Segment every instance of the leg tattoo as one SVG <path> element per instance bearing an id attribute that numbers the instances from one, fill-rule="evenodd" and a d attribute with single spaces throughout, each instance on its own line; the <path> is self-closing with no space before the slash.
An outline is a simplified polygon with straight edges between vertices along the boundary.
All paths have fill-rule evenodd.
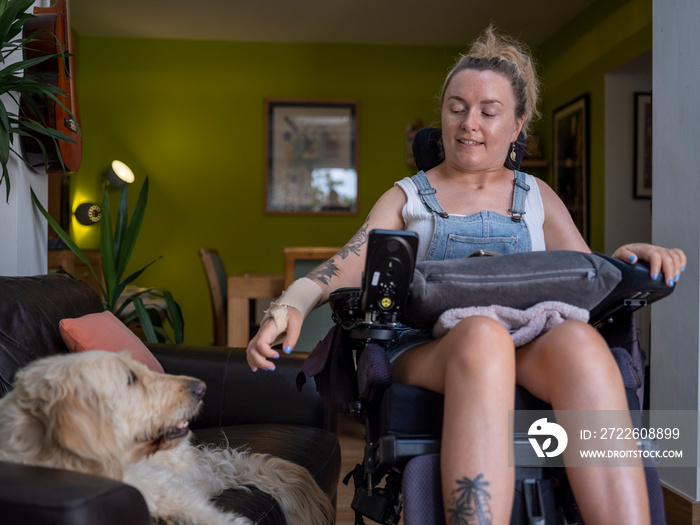
<path id="1" fill-rule="evenodd" d="M 492 515 L 489 502 L 491 496 L 485 488 L 490 484 L 483 479 L 483 474 L 479 474 L 473 481 L 465 477 L 456 481 L 457 487 L 452 493 L 448 502 L 448 523 L 451 525 L 490 525 L 492 522 Z"/>

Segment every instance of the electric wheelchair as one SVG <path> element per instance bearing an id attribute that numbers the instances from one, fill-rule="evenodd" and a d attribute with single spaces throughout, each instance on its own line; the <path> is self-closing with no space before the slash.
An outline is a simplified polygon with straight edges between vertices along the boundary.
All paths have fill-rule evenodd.
<path id="1" fill-rule="evenodd" d="M 411 385 L 393 383 L 384 347 L 395 335 L 394 328 L 406 311 L 406 304 L 411 301 L 411 283 L 415 269 L 415 241 L 409 232 L 375 231 L 370 236 L 362 288 L 339 289 L 329 297 L 335 325 L 306 361 L 299 385 L 303 384 L 303 374 L 315 377 L 317 386 L 326 403 L 335 411 L 353 413 L 365 426 L 365 451 L 363 461 L 343 481 L 355 483 L 354 509 L 357 524 L 364 524 L 363 516 L 382 524 L 397 524 L 403 512 L 404 525 L 444 524 L 439 458 L 443 411 L 443 396 Z M 621 370 L 633 419 L 636 425 L 643 401 L 645 356 L 639 345 L 633 315 L 635 310 L 670 294 L 673 289 L 649 278 L 647 266 L 641 263 L 630 265 L 596 254 L 618 268 L 621 275 L 620 282 L 591 310 L 590 321 L 606 339 Z M 582 523 L 563 468 L 543 466 L 516 467 L 516 491 L 514 495 L 511 524 L 545 525 Z M 414 142 L 414 155 L 419 169 L 427 170 L 439 162 L 439 130 L 427 127 L 418 133 Z M 654 465 L 644 463 L 653 525 L 665 523 L 662 492 Z M 515 402 L 515 410 L 544 410 L 552 408 L 518 385 Z M 515 430 L 515 448 L 529 447 L 525 433 Z M 508 167 L 518 169 L 523 153 L 522 145 L 515 161 L 505 163 Z"/>

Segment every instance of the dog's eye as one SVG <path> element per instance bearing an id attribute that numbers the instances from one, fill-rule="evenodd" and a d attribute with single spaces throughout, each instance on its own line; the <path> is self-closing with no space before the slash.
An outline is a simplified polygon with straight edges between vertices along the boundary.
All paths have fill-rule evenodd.
<path id="1" fill-rule="evenodd" d="M 129 370 L 128 381 L 128 385 L 132 385 L 137 381 L 137 377 L 135 373 L 131 370 Z"/>

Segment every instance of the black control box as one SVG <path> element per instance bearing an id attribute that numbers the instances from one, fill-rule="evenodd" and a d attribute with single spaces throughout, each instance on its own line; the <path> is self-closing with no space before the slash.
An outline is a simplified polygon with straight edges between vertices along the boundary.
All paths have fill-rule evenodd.
<path id="1" fill-rule="evenodd" d="M 360 309 L 365 313 L 389 320 L 402 312 L 408 298 L 413 277 L 418 241 L 417 233 L 400 230 L 385 230 L 377 229 L 371 231 L 369 235 L 367 256 L 363 278 Z"/>

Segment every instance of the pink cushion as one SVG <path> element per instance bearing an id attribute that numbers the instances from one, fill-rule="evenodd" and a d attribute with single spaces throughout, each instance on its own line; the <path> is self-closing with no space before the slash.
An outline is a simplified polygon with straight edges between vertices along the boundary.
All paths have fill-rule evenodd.
<path id="1" fill-rule="evenodd" d="M 147 366 L 151 370 L 162 373 L 165 371 L 153 355 L 137 336 L 109 311 L 104 312 L 90 314 L 77 318 L 71 318 L 60 320 L 59 327 L 61 336 L 71 352 L 79 352 L 91 350 L 102 350 L 116 352 L 129 349 L 132 358 Z"/>

